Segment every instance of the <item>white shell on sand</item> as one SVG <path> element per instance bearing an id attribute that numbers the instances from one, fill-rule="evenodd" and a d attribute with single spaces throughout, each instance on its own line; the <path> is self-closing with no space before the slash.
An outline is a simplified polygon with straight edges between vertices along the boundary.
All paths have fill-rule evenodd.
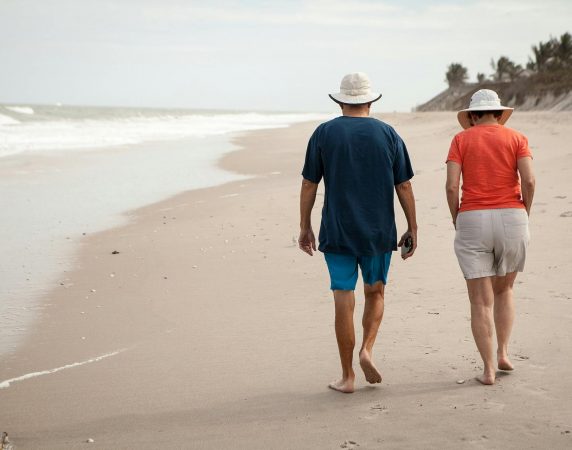
<path id="1" fill-rule="evenodd" d="M 89 437 L 86 441 L 86 443 L 93 443 L 95 442 L 94 439 L 90 438 Z"/>
<path id="2" fill-rule="evenodd" d="M 458 384 L 464 384 L 465 382 L 465 380 L 464 379 L 460 379 L 455 382 Z"/>

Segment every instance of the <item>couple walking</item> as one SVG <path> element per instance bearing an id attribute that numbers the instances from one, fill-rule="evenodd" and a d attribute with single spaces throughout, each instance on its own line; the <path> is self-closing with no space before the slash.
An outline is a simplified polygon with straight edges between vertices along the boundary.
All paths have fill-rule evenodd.
<path id="1" fill-rule="evenodd" d="M 310 255 L 317 249 L 311 222 L 311 213 L 320 181 L 324 179 L 325 193 L 319 237 L 319 250 L 324 254 L 330 277 L 335 307 L 335 329 L 342 369 L 342 377 L 328 386 L 346 394 L 354 391 L 355 375 L 353 370 L 355 289 L 360 268 L 364 284 L 365 303 L 362 321 L 363 339 L 359 353 L 359 363 L 369 383 L 380 383 L 382 378 L 372 359 L 373 347 L 384 312 L 384 293 L 392 252 L 401 247 L 403 260 L 414 256 L 418 243 L 415 201 L 411 182 L 413 171 L 406 146 L 395 130 L 385 123 L 369 116 L 371 104 L 381 98 L 381 94 L 371 92 L 369 78 L 364 73 L 351 73 L 342 78 L 340 92 L 329 96 L 340 106 L 342 115 L 319 126 L 308 141 L 300 198 L 300 225 L 299 248 Z M 495 91 L 483 89 L 472 96 L 469 108 L 458 112 L 458 120 L 464 130 L 454 137 L 447 158 L 446 196 L 456 232 L 454 246 L 460 267 L 466 280 L 471 309 L 471 329 L 484 364 L 484 372 L 476 379 L 487 385 L 494 384 L 496 369 L 513 370 L 508 354 L 508 343 L 514 319 L 513 286 L 517 273 L 523 270 L 529 238 L 528 221 L 535 185 L 531 162 L 532 156 L 525 136 L 504 126 L 513 108 L 503 107 Z M 398 242 L 394 210 L 394 191 L 397 195 L 407 221 L 407 229 Z M 496 328 L 498 355 L 494 356 L 493 333 Z"/>

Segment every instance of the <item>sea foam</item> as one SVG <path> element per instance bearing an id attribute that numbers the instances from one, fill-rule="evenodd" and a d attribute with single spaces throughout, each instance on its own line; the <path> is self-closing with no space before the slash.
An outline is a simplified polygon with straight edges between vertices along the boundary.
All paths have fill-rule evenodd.
<path id="1" fill-rule="evenodd" d="M 20 123 L 19 121 L 11 117 L 1 114 L 0 115 L 0 126 L 5 125 L 12 125 Z"/>
<path id="2" fill-rule="evenodd" d="M 31 107 L 27 106 L 6 106 L 6 109 L 20 114 L 33 115 L 35 110 Z"/>
<path id="3" fill-rule="evenodd" d="M 44 120 L 29 120 L 21 123 L 8 116 L 0 115 L 0 124 L 12 126 L 0 128 L 0 157 L 26 152 L 37 152 L 100 148 L 121 146 L 153 141 L 162 141 L 182 139 L 189 137 L 204 137 L 242 131 L 286 127 L 293 123 L 321 119 L 325 116 L 321 114 L 291 114 L 229 113 L 227 114 L 189 114 L 179 115 L 169 114 L 154 116 L 139 116 L 112 118 Z M 15 107 L 4 107 L 11 110 Z"/>

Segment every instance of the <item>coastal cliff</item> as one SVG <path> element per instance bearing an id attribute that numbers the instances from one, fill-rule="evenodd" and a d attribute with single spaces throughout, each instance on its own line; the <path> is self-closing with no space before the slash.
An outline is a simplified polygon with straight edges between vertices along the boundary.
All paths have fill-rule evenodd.
<path id="1" fill-rule="evenodd" d="M 450 87 L 443 91 L 433 98 L 425 103 L 416 107 L 416 111 L 424 112 L 431 111 L 456 111 L 467 107 L 473 93 L 480 89 L 491 89 L 496 91 L 504 105 L 530 111 L 572 111 L 572 86 L 548 86 L 530 80 L 519 80 L 515 82 L 500 82 L 468 83 L 460 86 Z"/>

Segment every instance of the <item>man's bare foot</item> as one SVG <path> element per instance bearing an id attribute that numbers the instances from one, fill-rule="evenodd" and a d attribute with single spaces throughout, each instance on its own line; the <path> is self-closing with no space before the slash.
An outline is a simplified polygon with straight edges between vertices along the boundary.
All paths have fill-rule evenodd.
<path id="1" fill-rule="evenodd" d="M 365 375 L 367 381 L 372 384 L 381 383 L 382 378 L 381 374 L 372 362 L 371 357 L 368 351 L 362 348 L 359 355 L 360 365 Z"/>
<path id="2" fill-rule="evenodd" d="M 347 378 L 343 378 L 339 380 L 332 382 L 328 385 L 328 387 L 334 390 L 344 393 L 353 393 L 354 391 L 354 377 L 349 377 Z"/>
<path id="3" fill-rule="evenodd" d="M 495 382 L 495 373 L 493 372 L 484 372 L 483 374 L 477 377 L 476 378 L 477 381 L 484 385 L 493 385 Z"/>
<path id="4" fill-rule="evenodd" d="M 499 357 L 498 360 L 498 366 L 499 370 L 507 371 L 511 371 L 515 369 L 509 358 L 505 356 L 506 357 Z"/>

